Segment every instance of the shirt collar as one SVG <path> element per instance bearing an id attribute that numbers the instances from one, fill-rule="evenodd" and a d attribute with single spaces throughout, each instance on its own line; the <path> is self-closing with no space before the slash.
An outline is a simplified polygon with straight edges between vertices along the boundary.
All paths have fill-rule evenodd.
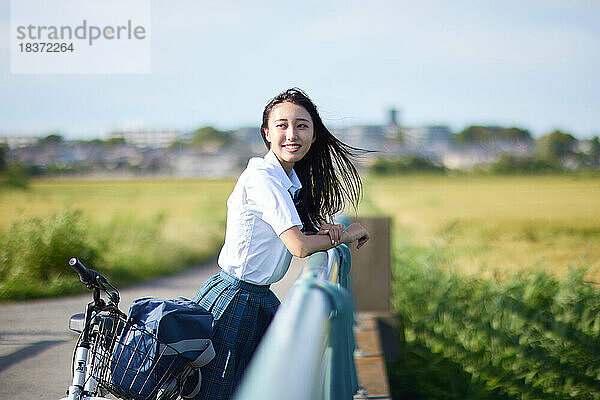
<path id="1" fill-rule="evenodd" d="M 294 196 L 296 192 L 302 188 L 302 185 L 294 169 L 293 168 L 289 176 L 285 171 L 281 165 L 275 154 L 270 150 L 263 159 L 274 166 L 278 176 L 281 180 L 284 185 L 290 193 Z"/>

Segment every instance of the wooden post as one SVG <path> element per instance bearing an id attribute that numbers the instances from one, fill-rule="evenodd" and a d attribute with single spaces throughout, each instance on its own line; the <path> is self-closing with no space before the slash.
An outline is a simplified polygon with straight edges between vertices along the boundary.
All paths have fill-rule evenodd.
<path id="1" fill-rule="evenodd" d="M 390 312 L 391 280 L 391 263 L 390 230 L 391 221 L 389 217 L 374 216 L 372 217 L 359 217 L 354 220 L 360 223 L 369 231 L 370 239 L 359 251 L 353 246 L 351 252 L 352 256 L 351 281 L 356 311 Z"/>

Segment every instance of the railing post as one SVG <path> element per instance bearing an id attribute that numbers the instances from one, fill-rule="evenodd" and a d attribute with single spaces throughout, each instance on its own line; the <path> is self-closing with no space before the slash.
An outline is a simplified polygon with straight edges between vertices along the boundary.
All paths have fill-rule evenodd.
<path id="1" fill-rule="evenodd" d="M 390 217 L 375 216 L 355 218 L 360 223 L 369 231 L 371 238 L 367 244 L 359 250 L 352 250 L 352 262 L 356 267 L 352 269 L 352 281 L 361 283 L 353 288 L 353 298 L 355 303 L 356 311 L 383 312 L 390 312 L 391 284 L 391 221 Z"/>

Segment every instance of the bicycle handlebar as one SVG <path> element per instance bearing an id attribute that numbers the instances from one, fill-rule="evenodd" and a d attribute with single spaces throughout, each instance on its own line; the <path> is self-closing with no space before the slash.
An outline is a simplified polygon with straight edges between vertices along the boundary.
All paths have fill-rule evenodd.
<path id="1" fill-rule="evenodd" d="M 95 287 L 102 289 L 102 287 L 98 287 L 97 282 L 100 284 L 101 280 L 107 281 L 101 275 L 94 270 L 89 269 L 82 264 L 81 261 L 74 257 L 69 260 L 69 265 L 78 273 L 81 282 L 91 289 Z"/>
<path id="2" fill-rule="evenodd" d="M 90 289 L 99 289 L 105 292 L 113 303 L 118 304 L 119 300 L 119 295 L 117 290 L 100 274 L 95 270 L 85 267 L 81 261 L 75 257 L 74 257 L 69 260 L 69 264 L 78 274 L 80 278 L 80 281 Z M 114 290 L 109 290 L 107 286 L 113 289 Z"/>

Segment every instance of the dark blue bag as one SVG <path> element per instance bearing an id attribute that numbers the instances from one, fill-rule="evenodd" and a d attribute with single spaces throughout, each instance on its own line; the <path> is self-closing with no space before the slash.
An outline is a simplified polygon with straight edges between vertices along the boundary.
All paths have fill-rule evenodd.
<path id="1" fill-rule="evenodd" d="M 128 312 L 128 321 L 113 352 L 111 367 L 113 385 L 125 396 L 136 399 L 148 399 L 162 393 L 168 396 L 176 391 L 193 372 L 198 374 L 198 384 L 187 393 L 185 397 L 192 397 L 198 392 L 201 378 L 199 368 L 209 362 L 215 355 L 211 340 L 212 328 L 212 315 L 196 303 L 184 298 L 168 300 L 152 298 L 135 299 Z"/>

